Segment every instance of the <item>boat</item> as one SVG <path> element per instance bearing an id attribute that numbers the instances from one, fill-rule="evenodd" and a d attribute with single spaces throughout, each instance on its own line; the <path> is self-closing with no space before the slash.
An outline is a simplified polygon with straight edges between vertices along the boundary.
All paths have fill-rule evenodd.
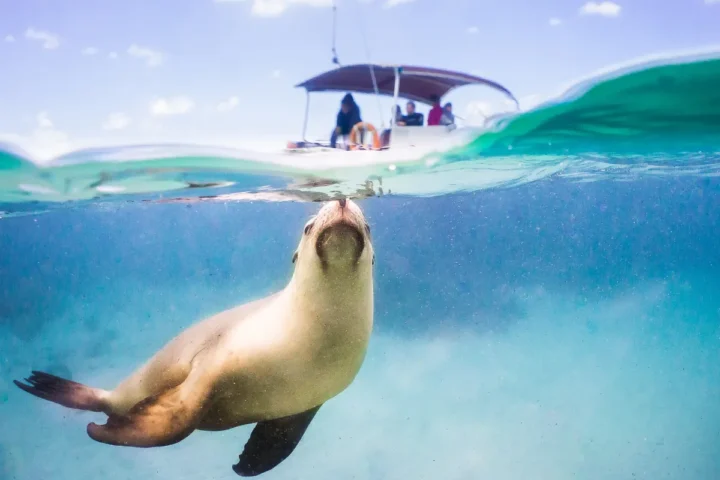
<path id="1" fill-rule="evenodd" d="M 460 127 L 456 125 L 424 126 L 399 126 L 389 111 L 389 127 L 380 131 L 368 121 L 355 125 L 343 148 L 330 148 L 330 141 L 309 141 L 306 136 L 312 94 L 322 92 L 337 92 L 378 95 L 393 98 L 393 113 L 401 98 L 425 105 L 432 105 L 431 97 L 436 96 L 441 99 L 454 89 L 472 85 L 483 85 L 500 92 L 509 98 L 519 110 L 519 104 L 512 92 L 497 82 L 481 77 L 460 72 L 429 67 L 406 65 L 385 65 L 365 63 L 340 66 L 315 76 L 295 86 L 304 89 L 307 97 L 301 141 L 289 141 L 285 151 L 295 153 L 352 151 L 382 151 L 411 148 L 424 148 L 431 149 L 445 145 L 452 145 L 475 138 L 485 127 Z M 368 132 L 372 141 L 367 143 Z"/>

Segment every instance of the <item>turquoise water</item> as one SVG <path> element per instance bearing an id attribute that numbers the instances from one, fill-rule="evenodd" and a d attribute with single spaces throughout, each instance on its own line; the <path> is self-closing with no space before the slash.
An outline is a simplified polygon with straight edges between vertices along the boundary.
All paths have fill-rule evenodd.
<path id="1" fill-rule="evenodd" d="M 0 153 L 0 211 L 0 341 L 0 479 L 238 479 L 231 470 L 250 432 L 250 426 L 217 433 L 197 432 L 175 446 L 151 449 L 111 447 L 89 440 L 84 427 L 103 415 L 73 411 L 29 396 L 11 384 L 35 369 L 110 389 L 178 332 L 205 316 L 283 288 L 291 272 L 291 257 L 308 216 L 337 191 L 356 197 L 372 224 L 376 256 L 375 328 L 366 360 L 355 383 L 323 407 L 293 455 L 261 479 L 589 479 L 717 479 L 720 467 L 720 183 L 718 172 L 720 143 L 720 56 L 706 55 L 632 66 L 575 86 L 563 96 L 522 115 L 497 119 L 492 131 L 461 148 L 414 159 L 390 158 L 386 163 L 338 167 L 314 164 L 305 158 L 283 166 L 275 156 L 192 146 L 143 146 L 79 152 L 40 166 L 10 146 Z M 310 179 L 332 185 L 303 186 Z"/>

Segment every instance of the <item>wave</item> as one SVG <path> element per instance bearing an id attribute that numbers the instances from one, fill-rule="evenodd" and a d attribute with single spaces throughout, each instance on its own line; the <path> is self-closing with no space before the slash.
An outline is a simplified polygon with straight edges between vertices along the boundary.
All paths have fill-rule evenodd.
<path id="1" fill-rule="evenodd" d="M 555 176 L 577 182 L 604 179 L 628 180 L 641 175 L 675 175 L 720 176 L 720 47 L 654 56 L 604 69 L 567 87 L 562 93 L 528 111 L 491 117 L 481 130 L 456 142 L 423 149 L 393 149 L 382 152 L 327 151 L 307 154 L 230 149 L 204 145 L 152 144 L 83 149 L 40 163 L 13 144 L 0 144 L 0 217 L 37 213 L 59 206 L 114 201 L 182 202 L 205 201 L 321 201 L 341 194 L 354 198 L 389 195 L 425 196 L 513 186 Z"/>

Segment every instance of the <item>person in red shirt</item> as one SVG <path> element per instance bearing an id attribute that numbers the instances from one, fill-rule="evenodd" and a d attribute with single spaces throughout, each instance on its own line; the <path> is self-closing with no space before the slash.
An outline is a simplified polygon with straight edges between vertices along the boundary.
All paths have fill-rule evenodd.
<path id="1" fill-rule="evenodd" d="M 441 124 L 441 118 L 443 114 L 443 110 L 440 104 L 440 100 L 437 95 L 431 95 L 430 100 L 434 103 L 428 115 L 428 119 L 427 126 L 436 126 Z"/>

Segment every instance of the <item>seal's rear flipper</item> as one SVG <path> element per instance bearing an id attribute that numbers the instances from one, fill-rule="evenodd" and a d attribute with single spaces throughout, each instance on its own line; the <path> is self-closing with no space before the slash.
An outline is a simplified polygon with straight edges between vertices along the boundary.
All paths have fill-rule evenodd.
<path id="1" fill-rule="evenodd" d="M 50 401 L 64 406 L 70 408 L 96 412 L 102 412 L 105 406 L 104 401 L 105 391 L 89 387 L 85 385 L 58 377 L 47 373 L 36 371 L 32 371 L 31 377 L 25 379 L 25 383 L 14 380 L 15 385 L 26 392 L 42 399 Z"/>
<path id="2" fill-rule="evenodd" d="M 183 383 L 160 394 L 146 398 L 135 405 L 123 416 L 110 414 L 105 425 L 89 424 L 86 431 L 93 440 L 112 445 L 140 447 L 154 447 L 172 445 L 184 439 L 192 433 L 203 416 L 207 408 L 213 381 L 200 370 L 194 369 Z"/>
<path id="3" fill-rule="evenodd" d="M 258 423 L 254 429 L 236 465 L 233 465 L 233 469 L 238 475 L 246 477 L 255 476 L 266 472 L 274 468 L 289 456 L 297 446 L 315 415 L 321 406 L 318 406 L 305 412 L 287 417 Z"/>

